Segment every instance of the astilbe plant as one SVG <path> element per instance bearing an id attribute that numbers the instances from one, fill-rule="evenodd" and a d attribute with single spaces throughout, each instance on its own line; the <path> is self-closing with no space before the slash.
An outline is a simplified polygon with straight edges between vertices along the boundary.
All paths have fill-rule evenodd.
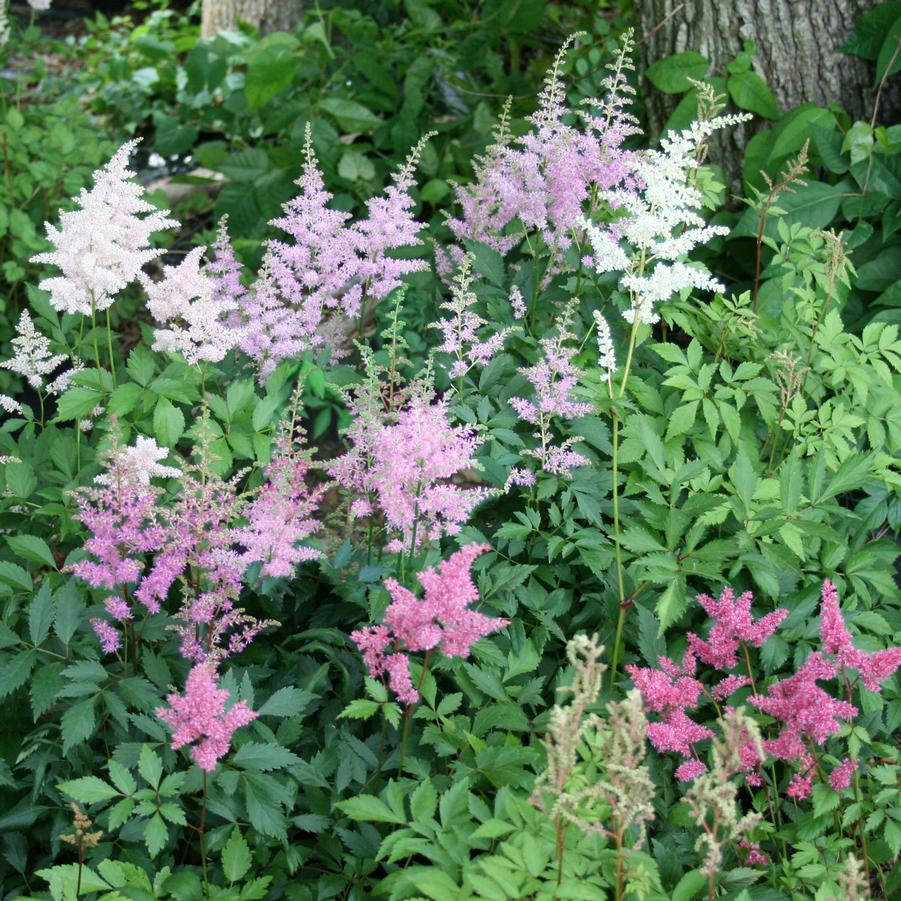
<path id="1" fill-rule="evenodd" d="M 313 149 L 311 130 L 307 127 L 299 194 L 283 206 L 284 214 L 271 222 L 291 238 L 268 241 L 264 262 L 254 284 L 247 289 L 242 286 L 226 234 L 220 233 L 216 248 L 218 302 L 233 301 L 238 311 L 233 320 L 243 330 L 237 346 L 255 361 L 262 381 L 283 361 L 309 350 L 328 348 L 333 358 L 342 354 L 349 335 L 364 322 L 368 311 L 402 284 L 402 276 L 427 268 L 424 260 L 395 258 L 390 252 L 419 244 L 420 225 L 413 215 L 413 174 L 428 136 L 424 137 L 411 151 L 383 195 L 367 202 L 367 217 L 350 224 L 348 214 L 328 207 L 332 195 L 327 191 Z"/>
<path id="2" fill-rule="evenodd" d="M 712 766 L 693 781 L 685 796 L 685 801 L 691 813 L 701 828 L 695 848 L 705 856 L 700 870 L 708 877 L 708 900 L 714 900 L 716 877 L 722 867 L 724 848 L 729 844 L 743 841 L 748 850 L 749 861 L 764 863 L 769 862 L 746 837 L 762 819 L 759 813 L 742 813 L 737 801 L 738 787 L 734 778 L 744 767 L 744 761 L 749 747 L 762 757 L 762 741 L 757 723 L 740 709 L 727 709 L 721 721 L 720 735 L 713 740 L 711 754 Z"/>
<path id="3" fill-rule="evenodd" d="M 412 683 L 410 675 L 410 652 L 426 652 L 421 671 L 426 672 L 430 656 L 438 649 L 448 658 L 468 658 L 472 643 L 510 624 L 508 619 L 487 616 L 471 609 L 470 605 L 478 600 L 479 594 L 470 574 L 472 563 L 478 556 L 491 550 L 487 545 L 471 544 L 460 549 L 440 564 L 437 570 L 431 567 L 419 572 L 418 578 L 426 592 L 421 600 L 394 579 L 386 580 L 385 586 L 393 600 L 383 615 L 383 625 L 366 627 L 351 634 L 352 639 L 361 651 L 371 678 L 388 679 L 389 686 L 401 702 L 407 705 L 415 704 L 419 699 L 419 691 Z"/>
<path id="4" fill-rule="evenodd" d="M 606 720 L 588 711 L 599 695 L 606 665 L 601 662 L 603 648 L 594 636 L 577 635 L 567 643 L 567 658 L 574 670 L 572 683 L 559 690 L 572 695 L 569 705 L 557 704 L 552 708 L 544 741 L 548 763 L 536 780 L 530 800 L 554 821 L 559 885 L 563 872 L 566 825 L 571 824 L 588 833 L 599 834 L 613 841 L 616 849 L 615 898 L 619 901 L 624 897 L 631 853 L 640 849 L 646 840 L 646 825 L 654 819 L 653 803 L 655 787 L 645 764 L 647 724 L 638 691 L 629 692 L 623 701 L 608 703 Z M 628 833 L 636 833 L 631 846 L 626 845 Z"/>
<path id="5" fill-rule="evenodd" d="M 554 420 L 566 421 L 588 415 L 592 410 L 591 405 L 574 399 L 573 394 L 580 372 L 573 359 L 578 349 L 574 345 L 576 337 L 571 328 L 577 300 L 566 305 L 556 322 L 554 335 L 540 339 L 541 356 L 533 366 L 523 368 L 519 371 L 526 377 L 534 391 L 534 398 L 511 397 L 509 402 L 521 420 L 535 427 L 533 435 L 537 445 L 524 451 L 535 460 L 542 471 L 553 475 L 568 476 L 572 468 L 588 464 L 588 460 L 572 448 L 577 439 L 570 437 L 562 439 L 555 435 Z"/>

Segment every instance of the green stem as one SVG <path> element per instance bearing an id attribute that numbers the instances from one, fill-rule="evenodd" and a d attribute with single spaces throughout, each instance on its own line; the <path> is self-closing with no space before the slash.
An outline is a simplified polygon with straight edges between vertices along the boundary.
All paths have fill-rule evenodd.
<path id="1" fill-rule="evenodd" d="M 398 777 L 401 776 L 406 755 L 413 704 L 408 704 L 405 710 L 400 753 L 398 768 Z M 416 690 L 418 694 L 421 690 L 427 670 L 432 649 L 428 649 L 425 654 L 419 679 L 417 683 Z"/>
<path id="2" fill-rule="evenodd" d="M 610 408 L 613 420 L 613 452 L 612 457 L 613 505 L 615 549 L 619 600 L 619 611 L 612 653 L 611 674 L 611 690 L 615 684 L 620 654 L 620 647 L 627 606 L 625 602 L 624 578 L 621 551 L 619 510 L 618 475 L 618 450 L 619 420 L 615 408 Z"/>
<path id="3" fill-rule="evenodd" d="M 112 332 L 110 314 L 110 309 L 107 307 L 106 314 L 107 336 L 107 343 L 113 388 L 115 389 L 117 385 L 115 361 L 113 353 Z"/>
<path id="4" fill-rule="evenodd" d="M 624 395 L 632 363 L 633 355 L 635 346 L 638 324 L 637 320 L 633 322 L 630 335 L 626 361 L 623 373 L 623 378 L 620 387 L 619 396 L 621 399 Z"/>
<path id="5" fill-rule="evenodd" d="M 209 895 L 209 886 L 207 868 L 206 846 L 205 839 L 205 831 L 207 808 L 207 773 L 204 769 L 203 773 L 202 798 L 202 805 L 200 823 L 198 829 L 200 845 L 203 880 L 207 896 Z"/>
<path id="6" fill-rule="evenodd" d="M 92 295 L 91 300 L 91 310 L 92 334 L 95 362 L 98 370 L 102 370 L 98 343 L 97 338 L 96 315 L 96 307 L 94 299 Z"/>
<path id="7" fill-rule="evenodd" d="M 872 877 L 870 872 L 868 846 L 863 819 L 859 814 L 858 819 L 858 827 L 862 848 L 864 862 L 864 866 L 868 885 L 872 883 Z M 855 795 L 859 810 L 863 810 L 863 803 L 860 782 L 860 777 L 859 770 L 855 770 L 854 778 Z"/>

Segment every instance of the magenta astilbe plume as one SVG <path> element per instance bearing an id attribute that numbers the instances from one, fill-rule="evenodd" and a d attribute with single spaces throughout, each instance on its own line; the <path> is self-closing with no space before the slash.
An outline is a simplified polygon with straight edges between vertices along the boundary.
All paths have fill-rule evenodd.
<path id="1" fill-rule="evenodd" d="M 707 639 L 703 640 L 693 633 L 689 633 L 689 647 L 699 660 L 721 670 L 730 670 L 738 664 L 737 653 L 743 642 L 759 648 L 775 631 L 789 613 L 788 609 L 780 608 L 755 621 L 751 614 L 752 592 L 745 592 L 736 599 L 732 589 L 726 586 L 717 600 L 706 595 L 700 595 L 696 598 L 714 622 Z"/>
<path id="2" fill-rule="evenodd" d="M 471 544 L 457 551 L 436 569 L 431 567 L 418 574 L 426 594 L 420 599 L 394 580 L 386 580 L 385 585 L 393 601 L 385 612 L 384 625 L 367 627 L 352 633 L 351 638 L 362 653 L 369 673 L 374 678 L 388 677 L 390 687 L 404 704 L 412 704 L 418 700 L 418 693 L 410 681 L 408 652 L 440 650 L 447 657 L 467 658 L 474 642 L 509 625 L 509 620 L 487 616 L 471 609 L 470 605 L 479 599 L 470 571 L 473 561 L 491 548 L 485 545 Z"/>
<path id="3" fill-rule="evenodd" d="M 155 714 L 173 731 L 171 749 L 177 750 L 187 745 L 194 744 L 190 752 L 192 759 L 203 771 L 212 772 L 220 759 L 228 753 L 234 732 L 259 716 L 242 700 L 225 709 L 230 697 L 228 690 L 219 689 L 215 666 L 207 664 L 198 664 L 192 668 L 188 676 L 184 696 L 173 693 L 167 697 L 168 707 L 158 707 Z"/>
<path id="4" fill-rule="evenodd" d="M 310 468 L 309 460 L 293 447 L 289 436 L 285 432 L 278 441 L 275 456 L 265 470 L 266 481 L 246 511 L 247 524 L 235 530 L 234 540 L 245 549 L 241 555 L 242 566 L 255 562 L 262 562 L 261 575 L 275 577 L 290 577 L 299 563 L 321 557 L 320 550 L 300 544 L 321 528 L 321 524 L 314 515 L 325 488 L 310 488 L 306 482 Z"/>

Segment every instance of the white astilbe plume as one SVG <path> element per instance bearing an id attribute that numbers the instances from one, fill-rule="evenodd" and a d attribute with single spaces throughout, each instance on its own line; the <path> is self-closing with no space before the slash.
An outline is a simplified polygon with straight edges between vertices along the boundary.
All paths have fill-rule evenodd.
<path id="1" fill-rule="evenodd" d="M 702 194 L 696 183 L 699 158 L 707 140 L 714 131 L 746 121 L 747 115 L 728 115 L 695 122 L 687 130 L 662 138 L 660 150 L 647 150 L 626 160 L 638 190 L 615 190 L 604 192 L 604 200 L 625 214 L 615 220 L 612 230 L 605 231 L 585 220 L 580 223 L 585 229 L 593 250 L 593 265 L 599 273 L 623 271 L 621 283 L 630 293 L 632 305 L 622 315 L 631 323 L 653 324 L 659 320 L 657 306 L 686 288 L 692 287 L 722 293 L 725 287 L 705 271 L 686 264 L 683 260 L 696 247 L 730 231 L 726 226 L 708 226 L 700 214 Z"/>
<path id="2" fill-rule="evenodd" d="M 51 354 L 49 339 L 35 328 L 28 310 L 23 310 L 16 328 L 17 336 L 12 341 L 14 356 L 0 364 L 4 368 L 23 376 L 33 389 L 50 394 L 60 393 L 66 388 L 71 377 L 77 369 L 81 368 L 80 363 L 76 363 L 73 369 L 67 370 L 48 383 L 45 378 L 70 359 L 66 354 Z"/>
<path id="3" fill-rule="evenodd" d="M 110 467 L 110 472 L 96 476 L 94 481 L 99 484 L 109 484 L 114 475 L 124 475 L 142 485 L 150 485 L 150 478 L 159 477 L 164 478 L 180 476 L 183 472 L 175 467 L 160 464 L 170 453 L 168 448 L 158 446 L 155 439 L 138 435 L 134 446 L 123 447 L 117 452 L 114 458 L 115 465 Z"/>
<path id="4" fill-rule="evenodd" d="M 89 190 L 83 188 L 77 200 L 79 209 L 60 213 L 60 227 L 46 223 L 47 239 L 56 247 L 53 251 L 37 254 L 31 261 L 58 266 L 63 274 L 43 280 L 39 287 L 50 292 L 50 302 L 59 312 L 89 314 L 109 308 L 118 293 L 134 280 L 145 264 L 163 253 L 149 246 L 150 235 L 159 230 L 176 227 L 178 223 L 144 199 L 144 188 L 130 179 L 135 175 L 128 167 L 128 159 L 138 143 L 130 140 L 122 146 L 105 166 L 93 174 L 94 187 Z"/>
<path id="5" fill-rule="evenodd" d="M 23 406 L 13 398 L 5 394 L 0 394 L 0 407 L 6 412 L 10 414 L 17 413 L 22 414 L 24 410 Z"/>
<path id="6" fill-rule="evenodd" d="M 214 297 L 212 282 L 199 265 L 205 248 L 197 247 L 190 251 L 178 267 L 163 266 L 163 279 L 155 283 L 143 273 L 139 276 L 147 294 L 147 306 L 154 319 L 168 327 L 155 329 L 153 350 L 180 353 L 190 365 L 200 361 L 219 362 L 234 347 L 241 336 L 240 330 L 228 326 L 227 314 L 238 306 L 229 296 Z"/>
<path id="7" fill-rule="evenodd" d="M 610 389 L 612 397 L 612 377 L 616 370 L 616 357 L 610 327 L 603 315 L 598 311 L 594 311 L 593 316 L 597 330 L 597 340 L 599 357 L 598 362 Z"/>
<path id="8" fill-rule="evenodd" d="M 28 0 L 28 4 L 34 11 L 46 11 L 50 8 L 52 0 Z"/>

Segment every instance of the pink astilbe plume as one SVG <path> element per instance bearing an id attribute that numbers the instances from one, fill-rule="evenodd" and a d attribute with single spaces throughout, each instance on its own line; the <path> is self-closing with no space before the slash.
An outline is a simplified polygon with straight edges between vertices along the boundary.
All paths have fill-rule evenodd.
<path id="1" fill-rule="evenodd" d="M 158 707 L 155 714 L 173 731 L 171 749 L 176 750 L 193 743 L 190 754 L 195 763 L 203 770 L 211 772 L 215 769 L 218 761 L 228 753 L 234 732 L 257 718 L 258 714 L 250 708 L 244 700 L 238 701 L 226 709 L 230 696 L 228 691 L 219 688 L 215 666 L 208 664 L 198 664 L 193 667 L 188 676 L 184 695 L 172 693 L 167 696 L 168 707 Z"/>
<path id="2" fill-rule="evenodd" d="M 728 673 L 739 664 L 737 652 L 743 643 L 761 646 L 789 613 L 781 608 L 755 620 L 751 614 L 752 595 L 749 591 L 736 598 L 732 588 L 725 587 L 718 600 L 701 594 L 696 598 L 714 622 L 707 639 L 703 640 L 693 633 L 688 633 L 689 646 L 680 665 L 664 655 L 660 657 L 657 668 L 629 665 L 626 669 L 642 696 L 646 709 L 659 715 L 661 719 L 648 725 L 648 738 L 657 751 L 679 753 L 686 761 L 676 769 L 679 781 L 692 781 L 707 769 L 698 759 L 694 746 L 698 741 L 715 736 L 712 731 L 691 719 L 686 712 L 698 708 L 702 695 L 716 702 L 725 701 L 737 691 L 751 684 L 750 676 L 740 673 Z M 750 783 L 757 783 L 760 755 L 751 741 L 737 754 Z M 699 661 L 725 673 L 711 686 L 706 686 L 697 675 Z"/>
<path id="3" fill-rule="evenodd" d="M 751 614 L 752 592 L 745 592 L 736 599 L 732 589 L 726 586 L 718 600 L 706 595 L 698 595 L 697 600 L 714 622 L 707 639 L 703 640 L 693 633 L 689 633 L 689 647 L 699 660 L 721 670 L 731 670 L 738 665 L 737 653 L 743 642 L 759 648 L 775 631 L 789 613 L 788 609 L 780 608 L 755 621 Z"/>
<path id="4" fill-rule="evenodd" d="M 46 222 L 47 239 L 55 246 L 53 251 L 37 254 L 32 261 L 53 265 L 61 269 L 61 275 L 42 280 L 39 287 L 50 292 L 50 302 L 58 312 L 89 314 L 110 308 L 118 293 L 137 277 L 144 265 L 164 252 L 150 247 L 150 237 L 156 231 L 177 227 L 178 223 L 144 199 L 144 187 L 132 180 L 135 174 L 128 167 L 128 160 L 139 142 L 129 141 L 122 145 L 107 164 L 93 174 L 94 186 L 89 190 L 83 188 L 76 201 L 79 209 L 60 213 L 59 229 Z"/>
<path id="5" fill-rule="evenodd" d="M 358 276 L 366 286 L 366 295 L 377 301 L 385 298 L 393 290 L 401 285 L 403 276 L 428 268 L 427 262 L 420 259 L 401 259 L 390 256 L 390 251 L 420 245 L 418 234 L 423 225 L 414 218 L 412 211 L 416 204 L 409 192 L 415 183 L 413 176 L 426 144 L 437 133 L 431 132 L 423 136 L 409 153 L 404 163 L 394 175 L 383 196 L 372 198 L 366 203 L 368 216 L 352 226 L 356 249 L 359 256 Z M 345 310 L 346 315 L 357 316 L 357 311 Z"/>
<path id="6" fill-rule="evenodd" d="M 246 549 L 241 553 L 241 562 L 244 567 L 254 562 L 262 562 L 261 575 L 273 577 L 290 577 L 300 562 L 321 558 L 320 550 L 300 544 L 321 528 L 321 524 L 314 514 L 324 493 L 324 487 L 310 488 L 306 483 L 310 467 L 309 460 L 294 446 L 290 431 L 286 430 L 277 439 L 275 455 L 265 470 L 265 481 L 257 496 L 250 504 L 245 513 L 247 524 L 234 531 L 234 540 Z"/>
<path id="7" fill-rule="evenodd" d="M 519 370 L 530 381 L 534 394 L 533 398 L 511 397 L 509 403 L 521 420 L 536 427 L 533 434 L 537 442 L 536 446 L 525 451 L 528 455 L 534 457 L 545 472 L 555 475 L 567 476 L 572 468 L 587 465 L 589 460 L 572 449 L 575 442 L 574 438 L 560 439 L 554 434 L 553 425 L 554 419 L 567 420 L 581 417 L 592 413 L 592 405 L 574 400 L 573 392 L 578 382 L 580 371 L 573 361 L 577 351 L 574 342 L 576 338 L 570 327 L 575 308 L 572 302 L 563 311 L 556 323 L 556 334 L 541 339 L 541 357 L 534 365 Z"/>
<path id="8" fill-rule="evenodd" d="M 246 331 L 238 346 L 257 362 L 262 380 L 283 360 L 332 344 L 332 352 L 340 352 L 346 324 L 356 322 L 368 297 L 376 302 L 400 285 L 403 275 L 426 268 L 425 261 L 392 258 L 391 251 L 419 244 L 418 233 L 421 226 L 413 217 L 412 178 L 425 138 L 416 146 L 381 198 L 372 198 L 367 202 L 368 217 L 350 225 L 348 213 L 328 207 L 332 196 L 326 189 L 312 145 L 312 134 L 308 125 L 298 195 L 283 206 L 283 214 L 271 223 L 290 237 L 269 241 L 265 261 L 255 283 L 243 299 L 239 320 Z"/>
<path id="9" fill-rule="evenodd" d="M 383 516 L 387 529 L 403 547 L 417 546 L 423 541 L 436 540 L 444 534 L 455 534 L 469 517 L 473 509 L 487 494 L 486 489 L 461 487 L 453 481 L 461 472 L 477 466 L 474 455 L 480 441 L 471 429 L 449 424 L 447 400 L 432 400 L 428 394 L 415 394 L 388 422 L 373 408 L 368 393 L 360 393 L 351 404 L 354 421 L 347 433 L 352 449 L 327 465 L 328 472 L 345 490 L 367 502 L 354 508 L 356 515 L 369 515 L 377 510 Z"/>
<path id="10" fill-rule="evenodd" d="M 472 544 L 460 549 L 435 569 L 431 567 L 418 574 L 425 591 L 424 597 L 420 599 L 394 580 L 386 580 L 385 585 L 393 600 L 384 613 L 384 625 L 367 627 L 352 633 L 351 637 L 361 652 L 370 674 L 374 678 L 388 677 L 390 687 L 404 704 L 414 704 L 420 696 L 410 680 L 408 652 L 440 650 L 447 657 L 468 658 L 472 643 L 509 625 L 509 620 L 484 615 L 469 608 L 478 598 L 478 592 L 470 573 L 473 561 L 491 548 L 485 545 Z"/>
<path id="11" fill-rule="evenodd" d="M 224 215 L 220 221 L 216 240 L 213 245 L 212 257 L 206 268 L 206 274 L 210 285 L 212 300 L 222 303 L 227 302 L 233 306 L 229 318 L 232 323 L 238 323 L 237 311 L 247 299 L 247 290 L 241 281 L 242 268 L 237 258 L 227 230 L 228 217 Z"/>
<path id="12" fill-rule="evenodd" d="M 620 146 L 627 135 L 635 131 L 634 119 L 625 110 L 630 92 L 622 70 L 630 68 L 631 38 L 626 35 L 611 78 L 604 82 L 609 95 L 606 101 L 594 104 L 594 113 L 583 117 L 585 126 L 581 129 L 566 123 L 565 92 L 559 72 L 573 37 L 560 50 L 546 78 L 537 110 L 529 119 L 531 129 L 521 138 L 514 141 L 507 129 L 509 105 L 505 106 L 493 143 L 484 156 L 475 160 L 475 184 L 456 189 L 461 215 L 447 221 L 458 240 L 478 240 L 505 254 L 520 242 L 523 228 L 538 233 L 553 255 L 552 270 L 560 267 L 563 252 L 571 245 L 574 229 L 581 229 L 579 222 L 594 191 L 630 190 L 630 174 L 622 159 L 631 154 Z M 515 220 L 520 225 L 516 232 L 507 234 Z"/>

